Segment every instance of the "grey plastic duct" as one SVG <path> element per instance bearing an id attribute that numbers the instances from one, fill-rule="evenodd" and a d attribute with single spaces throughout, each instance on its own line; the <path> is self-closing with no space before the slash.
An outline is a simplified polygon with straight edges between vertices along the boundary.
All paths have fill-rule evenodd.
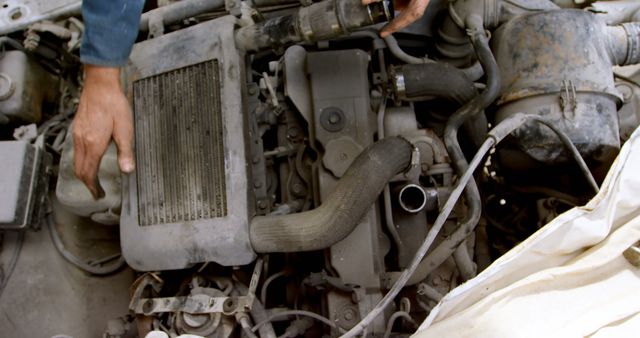
<path id="1" fill-rule="evenodd" d="M 320 250 L 330 247 L 349 235 L 376 200 L 387 183 L 397 174 L 407 169 L 410 165 L 413 147 L 408 141 L 398 137 L 394 137 L 381 140 L 364 150 L 354 161 L 337 185 L 335 189 L 319 207 L 310 211 L 296 214 L 272 216 L 261 216 L 253 218 L 250 228 L 250 238 L 253 249 L 259 253 L 288 252 L 298 252 Z"/>

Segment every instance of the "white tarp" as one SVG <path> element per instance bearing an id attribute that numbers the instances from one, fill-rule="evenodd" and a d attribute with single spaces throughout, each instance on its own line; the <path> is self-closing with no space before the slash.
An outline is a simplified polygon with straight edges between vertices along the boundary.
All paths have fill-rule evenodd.
<path id="1" fill-rule="evenodd" d="M 495 262 L 478 276 L 449 293 L 431 313 L 414 336 L 419 338 L 434 337 L 640 337 L 640 269 L 623 257 L 623 252 L 640 240 L 640 131 L 636 131 L 623 148 L 612 168 L 599 194 L 586 206 L 573 209 L 563 214 Z"/>

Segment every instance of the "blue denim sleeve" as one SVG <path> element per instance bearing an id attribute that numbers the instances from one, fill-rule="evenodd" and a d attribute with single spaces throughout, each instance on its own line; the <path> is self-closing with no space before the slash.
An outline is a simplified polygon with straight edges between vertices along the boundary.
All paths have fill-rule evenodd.
<path id="1" fill-rule="evenodd" d="M 144 4 L 144 0 L 83 0 L 82 11 L 85 29 L 80 52 L 82 63 L 110 67 L 119 67 L 125 65 L 138 34 L 140 17 Z"/>

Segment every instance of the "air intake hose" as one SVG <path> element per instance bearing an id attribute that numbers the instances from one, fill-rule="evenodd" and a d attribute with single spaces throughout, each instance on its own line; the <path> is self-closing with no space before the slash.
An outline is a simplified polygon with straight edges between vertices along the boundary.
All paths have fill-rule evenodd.
<path id="1" fill-rule="evenodd" d="M 407 141 L 398 137 L 392 137 L 383 139 L 365 149 L 355 160 L 338 183 L 335 189 L 325 200 L 323 204 L 316 209 L 298 214 L 256 217 L 252 220 L 250 230 L 250 237 L 253 248 L 257 253 L 290 252 L 298 252 L 320 250 L 328 248 L 346 237 L 353 231 L 359 222 L 376 200 L 385 186 L 395 175 L 404 171 L 409 167 L 411 161 L 413 146 Z"/>

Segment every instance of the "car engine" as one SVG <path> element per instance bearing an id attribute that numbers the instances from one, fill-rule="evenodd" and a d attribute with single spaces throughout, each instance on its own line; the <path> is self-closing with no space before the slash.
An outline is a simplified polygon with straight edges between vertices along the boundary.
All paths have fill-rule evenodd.
<path id="1" fill-rule="evenodd" d="M 621 147 L 640 123 L 640 3 L 633 1 L 602 2 L 559 0 L 432 0 L 422 19 L 400 32 L 381 39 L 378 30 L 396 14 L 393 1 L 381 0 L 365 7 L 360 0 L 167 0 L 148 1 L 140 25 L 140 34 L 121 79 L 134 114 L 136 170 L 132 175 L 120 175 L 115 144 L 110 146 L 98 171 L 103 198 L 95 200 L 74 174 L 72 124 L 83 82 L 79 51 L 84 28 L 77 1 L 30 2 L 6 1 L 0 12 L 0 46 L 0 172 L 0 229 L 4 232 L 50 230 L 53 242 L 66 261 L 89 274 L 101 277 L 129 267 L 137 274 L 130 293 L 129 313 L 111 322 L 103 337 L 145 336 L 152 331 L 162 331 L 168 336 L 236 337 L 409 336 L 445 295 L 477 274 L 564 211 L 585 204 L 596 192 Z M 96 227 L 119 227 L 119 253 L 90 261 L 64 248 L 72 227 L 60 227 L 53 216 L 61 209 L 88 220 Z"/>

